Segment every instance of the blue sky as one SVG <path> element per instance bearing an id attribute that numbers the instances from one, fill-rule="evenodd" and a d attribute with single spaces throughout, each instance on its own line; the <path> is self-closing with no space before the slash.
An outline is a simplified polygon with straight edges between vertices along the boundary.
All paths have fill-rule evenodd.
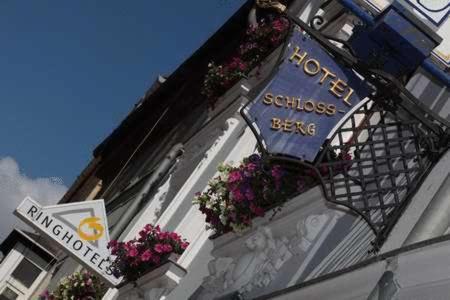
<path id="1" fill-rule="evenodd" d="M 231 16 L 245 0 L 169 1 L 165 0 L 101 1 L 50 1 L 44 0 L 34 1 L 6 0 L 0 2 L 0 97 L 2 105 L 0 109 L 0 158 L 10 157 L 18 164 L 21 174 L 30 178 L 61 177 L 66 187 L 70 185 L 91 158 L 92 151 L 120 122 L 158 74 L 169 74 Z"/>

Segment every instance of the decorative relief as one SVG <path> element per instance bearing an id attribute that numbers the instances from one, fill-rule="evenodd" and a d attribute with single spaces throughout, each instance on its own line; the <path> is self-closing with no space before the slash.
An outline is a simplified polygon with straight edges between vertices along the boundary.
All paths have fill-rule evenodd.
<path id="1" fill-rule="evenodd" d="M 286 6 L 279 2 L 280 1 L 266 0 L 256 0 L 256 5 L 261 8 L 268 9 L 266 8 L 274 9 L 280 13 L 282 13 L 286 10 Z"/>
<path id="2" fill-rule="evenodd" d="M 309 215 L 306 219 L 299 221 L 296 227 L 297 229 L 297 235 L 291 239 L 290 247 L 293 253 L 298 254 L 307 252 L 323 228 L 329 220 L 329 216 L 326 214 L 319 215 Z"/>
<path id="3" fill-rule="evenodd" d="M 236 291 L 243 295 L 259 289 L 265 289 L 279 276 L 284 272 L 280 271 L 285 267 L 289 265 L 288 262 L 295 257 L 300 257 L 295 260 L 303 259 L 310 250 L 330 218 L 327 214 L 319 214 L 315 215 L 311 215 L 299 221 L 296 225 L 292 224 L 295 229 L 281 236 L 274 236 L 273 230 L 268 227 L 263 226 L 258 228 L 247 237 L 241 241 L 242 248 L 238 255 L 234 257 L 218 257 L 209 263 L 210 276 L 205 279 L 202 286 L 204 291 L 199 299 L 209 299 Z"/>

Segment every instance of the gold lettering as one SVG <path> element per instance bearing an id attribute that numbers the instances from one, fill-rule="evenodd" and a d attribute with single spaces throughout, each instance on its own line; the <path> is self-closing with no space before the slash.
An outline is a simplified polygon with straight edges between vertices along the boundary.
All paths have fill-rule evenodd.
<path id="1" fill-rule="evenodd" d="M 296 101 L 294 97 L 290 97 L 286 96 L 285 98 L 286 100 L 286 106 L 284 107 L 289 108 L 295 108 L 296 106 L 297 101 Z"/>
<path id="2" fill-rule="evenodd" d="M 320 71 L 320 64 L 317 60 L 313 59 L 310 59 L 306 61 L 303 68 L 305 73 L 311 76 L 317 75 Z M 315 69 L 312 70 L 307 66 L 313 63 Z"/>
<path id="3" fill-rule="evenodd" d="M 331 116 L 335 114 L 336 114 L 336 106 L 332 104 L 330 104 L 327 106 L 326 113 L 325 111 L 326 115 Z"/>
<path id="4" fill-rule="evenodd" d="M 271 105 L 273 101 L 273 95 L 270 93 L 268 93 L 264 96 L 263 103 L 267 105 Z"/>
<path id="5" fill-rule="evenodd" d="M 276 130 L 277 130 L 281 129 L 282 123 L 281 125 L 281 120 L 277 118 L 272 118 L 271 123 L 272 124 L 271 129 Z"/>
<path id="6" fill-rule="evenodd" d="M 292 130 L 291 126 L 293 125 L 292 121 L 291 120 L 287 120 L 287 118 L 284 123 L 283 130 L 285 132 L 291 132 Z"/>
<path id="7" fill-rule="evenodd" d="M 332 94 L 339 98 L 343 96 L 340 93 L 344 92 L 345 87 L 347 87 L 347 85 L 343 80 L 339 79 L 336 80 L 331 82 L 331 87 L 329 90 Z"/>
<path id="8" fill-rule="evenodd" d="M 274 102 L 275 106 L 280 107 L 284 106 L 283 105 L 282 100 L 283 100 L 283 96 L 279 95 L 275 97 L 275 101 Z"/>
<path id="9" fill-rule="evenodd" d="M 304 105 L 304 107 L 305 111 L 310 112 L 314 111 L 315 107 L 315 105 L 313 101 L 306 101 Z"/>
<path id="10" fill-rule="evenodd" d="M 349 91 L 347 95 L 343 98 L 344 103 L 348 105 L 348 106 L 352 106 L 351 102 L 349 100 L 354 91 L 353 89 L 349 87 Z"/>
<path id="11" fill-rule="evenodd" d="M 289 59 L 291 62 L 296 61 L 297 61 L 296 65 L 297 67 L 300 66 L 300 65 L 307 55 L 307 52 L 305 52 L 302 54 L 300 54 L 300 49 L 297 45 L 294 50 L 294 52 Z"/>
<path id="12" fill-rule="evenodd" d="M 331 72 L 331 71 L 324 67 L 322 67 L 322 72 L 323 70 L 324 74 L 321 78 L 319 82 L 319 84 L 323 84 L 324 81 L 329 77 L 335 78 L 337 76 Z"/>
<path id="13" fill-rule="evenodd" d="M 303 107 L 302 105 L 301 98 L 298 98 L 298 102 L 296 103 L 298 103 L 296 109 L 298 111 L 303 111 Z"/>
<path id="14" fill-rule="evenodd" d="M 313 136 L 316 134 L 316 125 L 313 123 L 309 124 L 307 127 L 307 131 L 308 135 Z"/>
<path id="15" fill-rule="evenodd" d="M 306 135 L 307 134 L 303 126 L 304 126 L 304 122 L 297 121 L 296 124 L 296 134 L 297 132 L 303 135 Z"/>
<path id="16" fill-rule="evenodd" d="M 326 107 L 325 103 L 321 102 L 319 102 L 316 107 L 316 112 L 317 114 L 321 114 L 325 113 L 326 109 Z"/>

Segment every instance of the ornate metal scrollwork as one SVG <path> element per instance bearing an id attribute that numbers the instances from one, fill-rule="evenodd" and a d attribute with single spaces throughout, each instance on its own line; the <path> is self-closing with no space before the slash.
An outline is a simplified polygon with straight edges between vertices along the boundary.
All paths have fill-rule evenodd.
<path id="1" fill-rule="evenodd" d="M 289 19 L 316 40 L 337 60 L 361 74 L 374 91 L 370 99 L 361 104 L 333 134 L 323 146 L 323 150 L 312 164 L 292 158 L 266 155 L 269 160 L 275 160 L 313 169 L 322 186 L 325 198 L 330 202 L 347 207 L 363 218 L 375 232 L 374 251 L 378 250 L 429 172 L 443 154 L 450 146 L 450 123 L 427 108 L 405 88 L 403 80 L 396 78 L 357 58 L 346 43 L 321 33 L 316 29 L 325 21 L 320 17 L 316 17 L 311 20 L 311 27 L 294 16 L 288 15 Z M 347 153 L 353 159 L 338 161 L 332 157 L 337 153 Z M 341 49 L 329 41 L 337 41 L 344 45 Z"/>

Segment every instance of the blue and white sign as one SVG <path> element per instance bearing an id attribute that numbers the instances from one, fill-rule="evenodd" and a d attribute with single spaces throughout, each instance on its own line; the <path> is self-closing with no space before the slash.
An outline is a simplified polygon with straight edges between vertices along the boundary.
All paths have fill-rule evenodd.
<path id="1" fill-rule="evenodd" d="M 339 65 L 316 41 L 312 40 L 296 29 L 293 34 L 287 52 L 287 56 L 280 66 L 278 72 L 271 81 L 254 100 L 243 109 L 243 113 L 249 125 L 254 128 L 266 151 L 275 155 L 285 155 L 312 162 L 316 157 L 328 135 L 343 117 L 357 104 L 369 94 L 368 89 L 365 83 L 350 69 Z"/>
<path id="2" fill-rule="evenodd" d="M 444 21 L 448 18 L 450 11 L 450 0 L 406 0 L 409 4 L 413 6 L 416 10 L 428 19 L 434 24 L 438 26 Z"/>

